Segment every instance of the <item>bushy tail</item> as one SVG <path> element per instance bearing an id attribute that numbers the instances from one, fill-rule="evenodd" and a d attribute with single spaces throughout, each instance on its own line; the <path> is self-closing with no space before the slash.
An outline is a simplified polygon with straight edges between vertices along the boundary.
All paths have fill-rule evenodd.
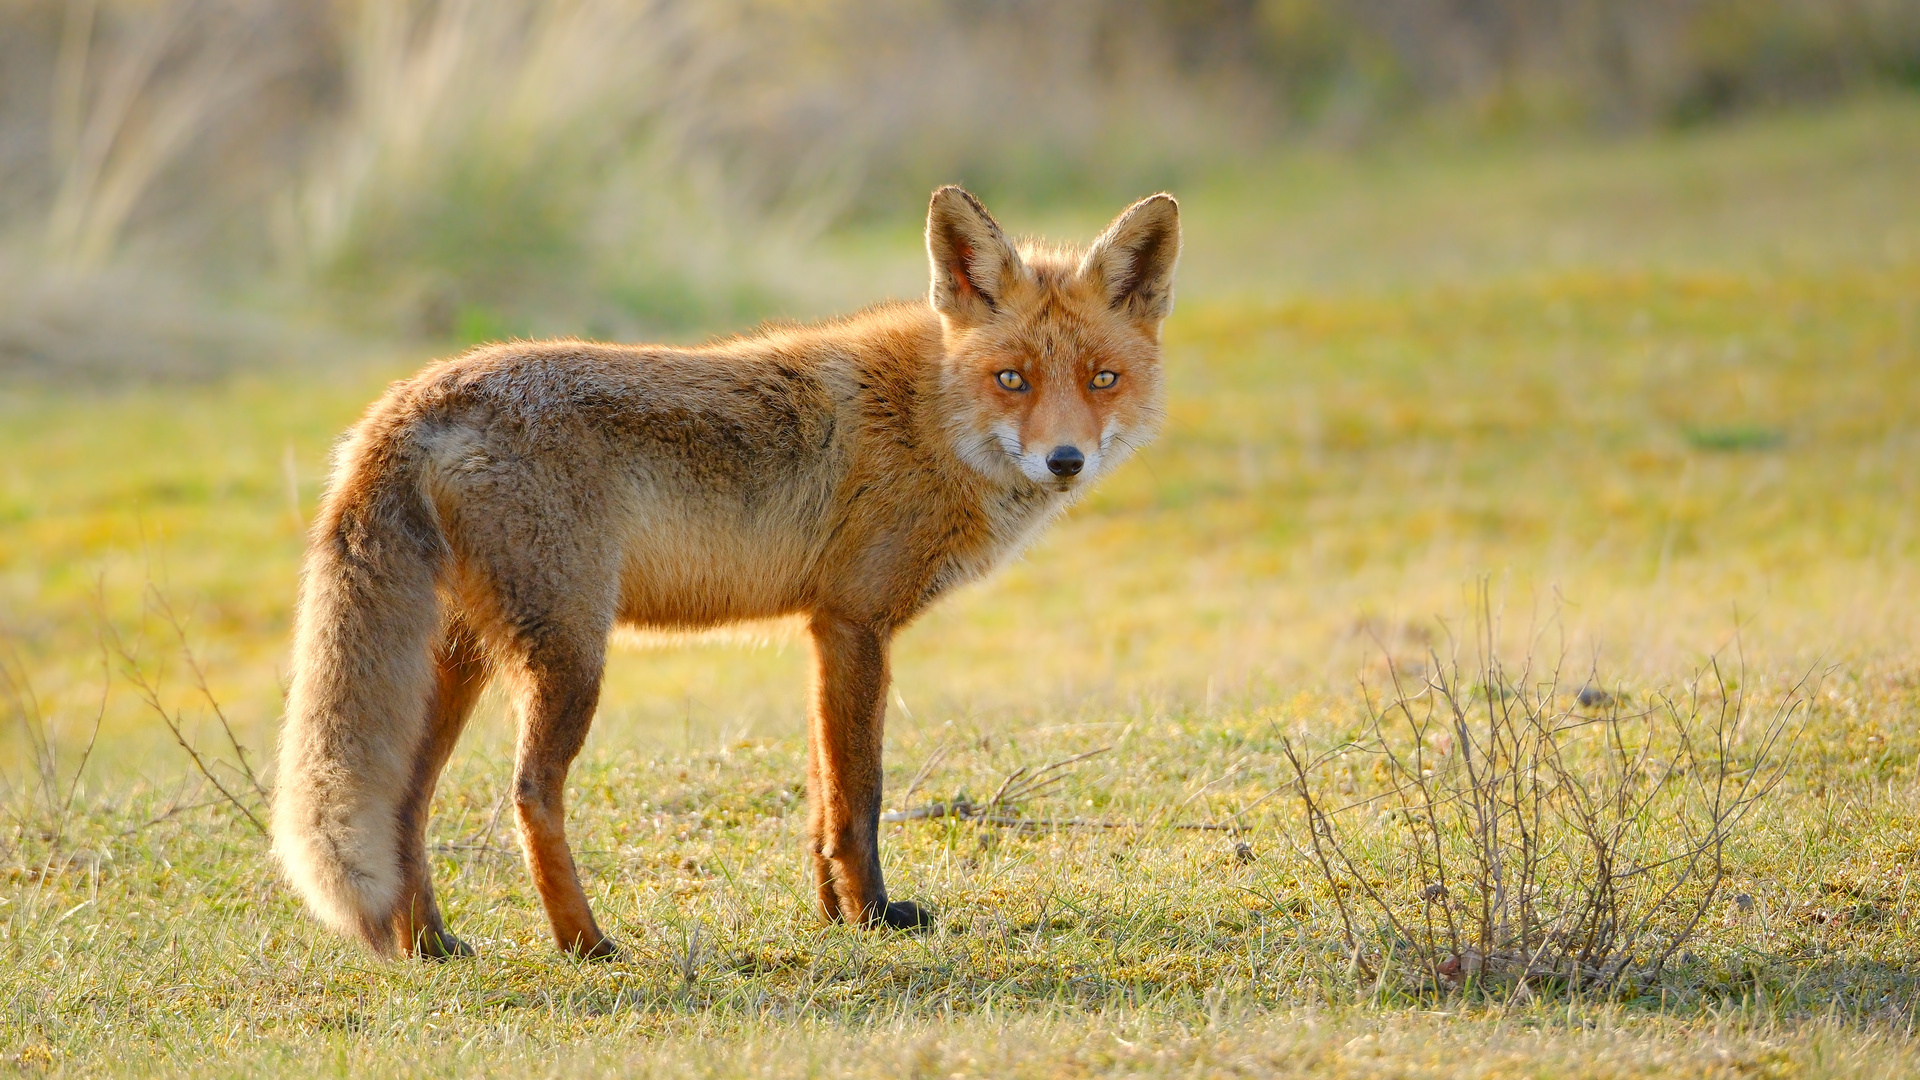
<path id="1" fill-rule="evenodd" d="M 297 618 L 293 675 L 280 744 L 273 826 L 274 847 L 288 877 L 323 921 L 385 953 L 396 946 L 392 922 L 402 886 L 398 811 L 423 742 L 432 677 L 430 649 L 438 624 L 436 585 L 447 551 L 437 518 L 421 489 L 419 459 L 392 407 L 368 416 L 343 447 L 307 552 Z"/>

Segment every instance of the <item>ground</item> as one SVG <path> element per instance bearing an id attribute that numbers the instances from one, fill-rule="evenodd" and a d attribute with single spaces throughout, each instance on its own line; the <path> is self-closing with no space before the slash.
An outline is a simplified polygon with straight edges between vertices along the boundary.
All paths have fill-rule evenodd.
<path id="1" fill-rule="evenodd" d="M 269 757 L 301 539 L 331 440 L 380 389 L 431 354 L 388 347 L 206 383 L 108 390 L 19 383 L 0 388 L 0 628 L 7 645 L 7 820 L 0 845 L 0 1067 L 67 1074 L 1230 1075 L 1268 1076 L 1905 1075 L 1919 1065 L 1915 873 L 1920 839 L 1920 574 L 1920 104 L 1908 98 L 1602 142 L 1299 153 L 1182 192 L 1190 232 L 1178 310 L 1166 329 L 1173 404 L 1166 434 L 1012 568 L 948 601 L 901 637 L 888 733 L 888 805 L 989 798 L 1010 773 L 1098 750 L 1009 813 L 1066 826 L 1027 829 L 927 817 L 882 826 L 891 890 L 938 911 L 930 935 L 866 934 L 817 924 L 800 866 L 802 650 L 785 638 L 621 650 L 570 794 L 575 851 L 622 961 L 586 966 L 556 955 L 499 810 L 511 726 L 492 696 L 437 797 L 435 872 L 451 923 L 482 955 L 448 965 L 382 962 L 319 929 L 275 876 L 263 838 L 193 765 L 136 686 L 143 679 L 241 807 L 261 804 L 207 702 L 216 699 L 253 764 Z M 1786 772 L 1729 845 L 1725 879 L 1675 968 L 1629 990 L 1509 992 L 1361 976 L 1342 941 L 1336 891 L 1318 874 L 1281 741 L 1318 753 L 1362 733 L 1393 674 L 1432 675 L 1482 642 L 1566 695 L 1591 684 L 1632 705 L 1694 690 L 1743 703 L 1742 724 L 1798 702 Z M 915 289 L 911 228 L 839 238 L 829 256 L 851 279 Z M 1090 232 L 1098 216 L 1071 209 L 1038 220 L 1047 231 Z M 73 781 L 96 714 L 100 744 Z"/>

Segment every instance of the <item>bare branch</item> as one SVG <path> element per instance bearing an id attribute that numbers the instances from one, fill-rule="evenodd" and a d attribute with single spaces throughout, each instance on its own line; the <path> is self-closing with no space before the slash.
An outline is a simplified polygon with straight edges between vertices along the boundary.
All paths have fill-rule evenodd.
<path id="1" fill-rule="evenodd" d="M 252 809 L 223 784 L 205 759 L 185 736 L 179 717 L 169 712 L 156 684 L 140 666 L 136 655 L 109 623 L 103 623 L 103 632 L 112 639 L 113 648 L 122 661 L 122 672 L 135 689 L 141 700 L 162 722 L 202 776 L 229 803 L 263 836 L 269 835 L 269 831 Z"/>

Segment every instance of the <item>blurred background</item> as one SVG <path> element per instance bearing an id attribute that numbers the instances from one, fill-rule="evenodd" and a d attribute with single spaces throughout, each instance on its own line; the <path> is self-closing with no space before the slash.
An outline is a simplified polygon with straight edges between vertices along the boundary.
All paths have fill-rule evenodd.
<path id="1" fill-rule="evenodd" d="M 298 560 L 332 441 L 389 380 L 474 342 L 520 334 L 687 341 L 924 292 L 923 210 L 936 184 L 970 185 L 1013 231 L 1084 241 L 1128 201 L 1162 188 L 1180 195 L 1187 243 L 1166 342 L 1173 404 L 1165 436 L 1008 571 L 942 605 L 900 641 L 897 726 L 1229 708 L 1323 726 L 1352 715 L 1354 677 L 1466 642 L 1482 580 L 1515 648 L 1627 683 L 1673 680 L 1738 643 L 1778 673 L 1836 661 L 1906 679 L 1920 643 L 1920 575 L 1920 0 L 558 0 L 554 1 L 0 0 L 0 705 L 83 730 L 99 708 L 132 749 L 173 742 L 121 675 L 146 670 L 191 735 L 214 714 L 193 686 L 188 650 L 249 745 L 268 746 L 278 713 Z M 694 733 L 798 732 L 801 653 L 778 642 L 755 652 L 680 647 L 616 659 L 604 708 L 678 746 Z"/>
<path id="2" fill-rule="evenodd" d="M 510 334 L 683 335 L 772 315 L 808 314 L 915 288 L 911 260 L 858 260 L 863 232 L 912 230 L 932 186 L 965 182 L 1018 224 L 1041 212 L 1101 211 L 1154 189 L 1188 189 L 1289 150 L 1363 155 L 1410 143 L 1683 130 L 1751 112 L 1920 83 L 1920 4 L 1910 0 L 974 0 L 807 0 L 271 3 L 260 0 L 5 0 L 0 5 L 0 368 L 109 379 L 204 372 L 295 352 L 318 330 L 457 343 Z"/>

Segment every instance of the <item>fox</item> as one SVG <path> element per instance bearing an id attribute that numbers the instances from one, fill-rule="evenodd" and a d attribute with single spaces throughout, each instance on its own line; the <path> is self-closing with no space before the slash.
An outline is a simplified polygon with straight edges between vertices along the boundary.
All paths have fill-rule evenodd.
<path id="1" fill-rule="evenodd" d="M 564 784 L 597 710 L 609 638 L 619 628 L 692 634 L 782 616 L 805 625 L 811 668 L 806 714 L 806 857 L 819 916 L 863 928 L 919 929 L 933 925 L 932 906 L 889 897 L 878 856 L 890 640 L 942 595 L 1006 562 L 1156 433 L 1165 410 L 1161 342 L 1181 244 L 1178 202 L 1165 192 L 1133 203 L 1084 249 L 1009 238 L 977 197 L 953 185 L 933 192 L 924 231 L 932 281 L 925 301 L 885 303 L 833 322 L 778 326 L 696 347 L 603 344 L 571 339 L 484 344 L 393 384 L 339 442 L 304 557 L 272 818 L 273 849 L 285 876 L 321 922 L 381 955 L 447 959 L 475 951 L 447 929 L 430 880 L 425 831 L 437 781 L 484 686 L 501 679 L 518 716 L 510 794 L 526 866 L 560 950 L 588 960 L 621 954 L 592 913 L 565 836 Z"/>

